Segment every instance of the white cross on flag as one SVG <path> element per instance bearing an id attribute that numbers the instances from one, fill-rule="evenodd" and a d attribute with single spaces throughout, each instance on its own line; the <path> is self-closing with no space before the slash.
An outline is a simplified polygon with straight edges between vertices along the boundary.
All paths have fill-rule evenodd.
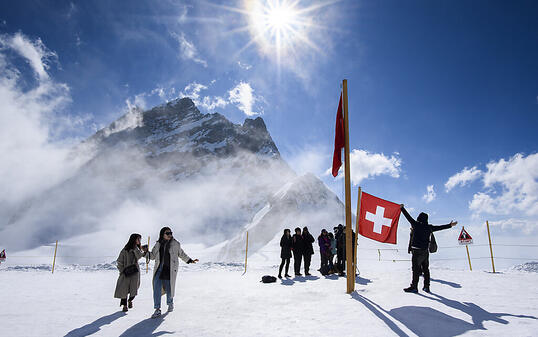
<path id="1" fill-rule="evenodd" d="M 387 243 L 396 244 L 397 236 L 397 228 L 401 211 L 400 209 L 400 205 L 392 202 L 381 199 L 367 193 L 362 192 L 361 197 L 359 220 L 359 233 L 363 236 L 380 242 Z"/>

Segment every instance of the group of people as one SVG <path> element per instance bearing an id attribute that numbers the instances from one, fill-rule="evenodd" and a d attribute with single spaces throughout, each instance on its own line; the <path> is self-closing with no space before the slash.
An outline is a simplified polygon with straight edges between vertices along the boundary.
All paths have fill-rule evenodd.
<path id="1" fill-rule="evenodd" d="M 424 275 L 424 291 L 430 292 L 430 278 L 429 263 L 430 243 L 433 232 L 454 227 L 458 221 L 452 221 L 448 224 L 437 226 L 428 223 L 428 215 L 421 212 L 415 221 L 408 212 L 402 203 L 400 207 L 402 212 L 411 225 L 411 234 L 409 244 L 409 251 L 412 255 L 412 281 L 410 286 L 403 291 L 414 293 L 418 292 L 419 275 Z M 310 275 L 309 271 L 311 258 L 314 253 L 313 247 L 314 239 L 305 226 L 302 231 L 299 227 L 295 229 L 295 233 L 292 237 L 289 229 L 285 229 L 280 241 L 281 251 L 281 262 L 278 277 L 282 279 L 282 271 L 285 266 L 285 277 L 292 277 L 288 274 L 290 261 L 293 252 L 295 276 L 303 276 L 300 272 L 301 263 L 304 258 L 304 269 L 306 277 Z M 322 229 L 318 239 L 321 261 L 320 271 L 322 275 L 334 273 L 344 276 L 346 256 L 346 246 L 345 227 L 341 224 L 333 228 L 334 234 Z M 352 231 L 352 242 L 355 242 L 355 232 Z M 353 257 L 355 246 L 353 243 Z M 336 255 L 336 262 L 333 260 Z"/>
<path id="2" fill-rule="evenodd" d="M 140 284 L 140 270 L 138 261 L 142 256 L 155 261 L 152 280 L 153 287 L 154 311 L 152 318 L 160 317 L 161 313 L 161 298 L 165 293 L 167 298 L 168 312 L 173 311 L 174 307 L 173 299 L 175 294 L 175 287 L 180 257 L 187 264 L 198 262 L 198 259 L 191 259 L 183 250 L 179 242 L 173 237 L 173 233 L 169 227 L 164 227 L 160 230 L 159 239 L 150 252 L 148 245 L 141 245 L 141 235 L 136 233 L 131 234 L 127 243 L 121 251 L 117 260 L 117 267 L 120 273 L 116 284 L 114 297 L 120 299 L 120 305 L 125 313 L 133 306 L 133 301 L 138 292 Z"/>
<path id="3" fill-rule="evenodd" d="M 281 253 L 281 262 L 278 277 L 282 279 L 282 272 L 285 267 L 285 277 L 292 277 L 288 274 L 289 270 L 289 266 L 292 255 L 294 259 L 294 270 L 295 276 L 302 276 L 301 271 L 301 265 L 304 259 L 304 276 L 310 276 L 310 269 L 311 259 L 314 252 L 313 244 L 315 240 L 306 226 L 302 229 L 297 227 L 292 237 L 290 229 L 285 229 L 282 237 L 280 241 Z M 323 229 L 317 239 L 321 258 L 321 265 L 319 271 L 324 275 L 336 273 L 344 277 L 346 249 L 345 228 L 341 223 L 338 226 L 333 228 L 334 233 L 330 233 L 325 229 Z M 353 242 L 355 239 L 355 234 L 353 231 Z"/>

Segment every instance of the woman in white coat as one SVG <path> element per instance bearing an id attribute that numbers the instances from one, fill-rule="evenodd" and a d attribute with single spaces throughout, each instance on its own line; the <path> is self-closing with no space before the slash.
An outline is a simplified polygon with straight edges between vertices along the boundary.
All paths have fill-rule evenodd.
<path id="1" fill-rule="evenodd" d="M 183 251 L 179 242 L 173 238 L 171 229 L 168 227 L 164 227 L 160 230 L 159 239 L 150 253 L 150 259 L 155 260 L 153 279 L 154 314 L 151 316 L 154 318 L 161 315 L 161 296 L 166 293 L 167 297 L 168 312 L 172 312 L 174 308 L 173 299 L 175 292 L 175 288 L 180 257 L 187 264 L 199 262 L 197 259 L 192 259 Z"/>

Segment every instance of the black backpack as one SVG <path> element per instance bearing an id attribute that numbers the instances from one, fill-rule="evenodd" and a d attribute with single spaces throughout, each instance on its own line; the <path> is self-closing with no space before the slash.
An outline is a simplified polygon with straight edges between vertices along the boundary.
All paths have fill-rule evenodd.
<path id="1" fill-rule="evenodd" d="M 434 253 L 437 252 L 438 246 L 436 242 L 435 235 L 434 237 L 433 231 L 431 234 L 429 246 L 429 251 L 430 253 Z"/>
<path id="2" fill-rule="evenodd" d="M 277 278 L 273 276 L 268 275 L 264 275 L 266 276 L 263 276 L 261 282 L 266 283 L 271 283 L 276 282 Z"/>

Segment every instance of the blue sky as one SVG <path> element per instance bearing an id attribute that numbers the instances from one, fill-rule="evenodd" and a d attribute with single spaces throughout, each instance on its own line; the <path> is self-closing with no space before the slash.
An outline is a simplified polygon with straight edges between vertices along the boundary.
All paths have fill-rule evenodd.
<path id="1" fill-rule="evenodd" d="M 35 85 L 37 78 L 11 39 L 17 35 L 34 46 L 40 45 L 47 74 L 56 86 L 65 86 L 66 103 L 55 109 L 55 118 L 69 123 L 56 130 L 54 121 L 48 130 L 55 142 L 83 139 L 125 113 L 128 105 L 152 106 L 182 95 L 194 96 L 202 112 L 220 112 L 238 124 L 248 117 L 262 116 L 283 156 L 300 173 L 313 171 L 342 198 L 342 184 L 325 173 L 331 163 L 335 114 L 342 80 L 347 77 L 349 83 L 350 143 L 355 152 L 354 181 L 371 194 L 408 205 L 416 213 L 423 210 L 429 213 L 432 221 L 447 222 L 454 218 L 466 225 L 479 227 L 489 218 L 496 231 L 535 237 L 538 231 L 538 40 L 538 4 L 533 1 L 459 1 L 443 2 L 421 1 L 297 1 L 292 29 L 300 33 L 282 38 L 280 58 L 276 54 L 277 44 L 270 33 L 252 43 L 256 28 L 246 3 L 266 5 L 266 1 L 73 1 L 22 1 L 0 3 L 0 32 L 3 41 L 1 55 L 22 74 L 18 88 L 22 91 Z M 432 185 L 434 194 L 427 198 L 427 187 Z"/>

